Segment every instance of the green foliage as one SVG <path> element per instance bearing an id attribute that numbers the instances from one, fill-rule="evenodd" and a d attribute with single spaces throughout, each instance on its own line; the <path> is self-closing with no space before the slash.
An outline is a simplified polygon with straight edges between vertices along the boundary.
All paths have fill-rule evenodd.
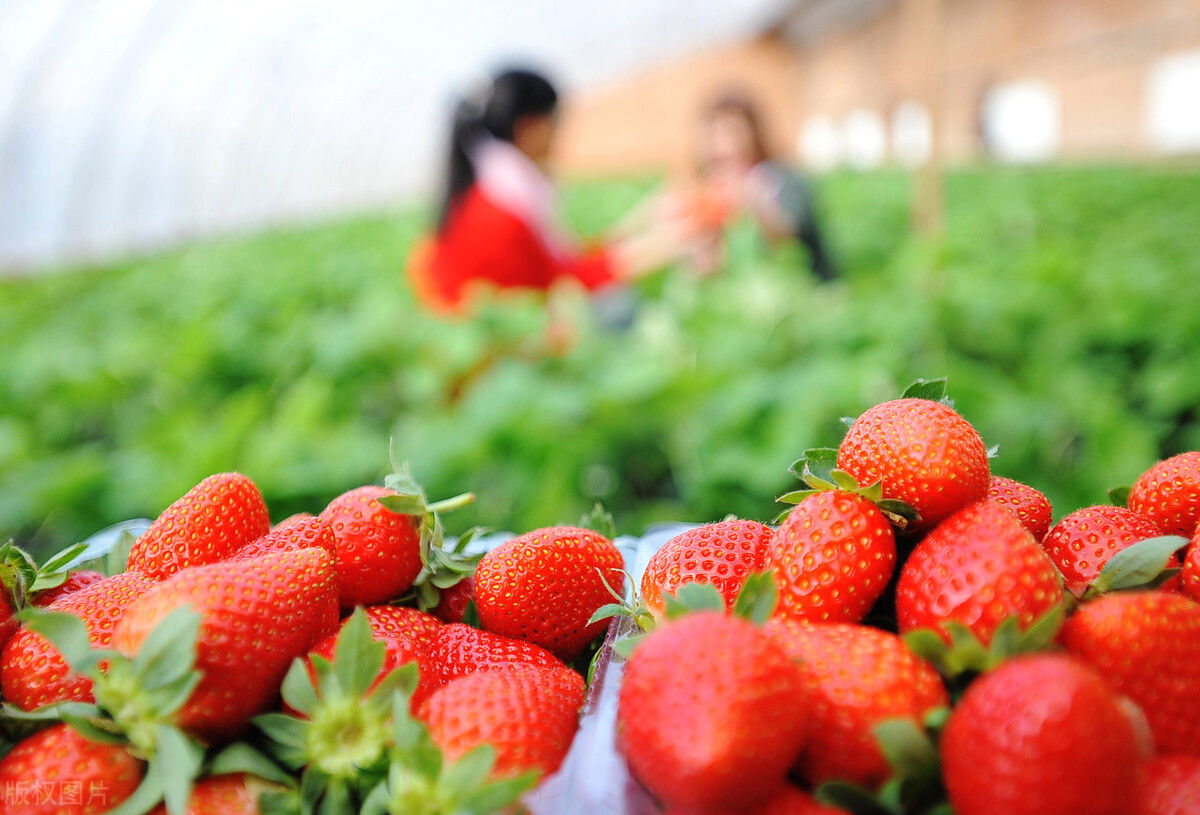
<path id="1" fill-rule="evenodd" d="M 417 308 L 403 274 L 404 258 L 428 221 L 415 211 L 221 241 L 99 269 L 0 284 L 0 528 L 44 553 L 124 518 L 154 515 L 208 473 L 238 468 L 260 484 L 275 517 L 319 509 L 337 493 L 386 474 L 391 437 L 433 496 L 473 489 L 479 501 L 453 516 L 454 532 L 476 524 L 516 530 L 571 520 L 601 501 L 627 531 L 664 519 L 706 521 L 732 514 L 771 518 L 774 498 L 790 487 L 787 467 L 805 448 L 836 444 L 846 429 L 839 419 L 895 395 L 916 376 L 948 375 L 959 408 L 1001 452 L 993 468 L 1047 492 L 1059 514 L 1104 499 L 1108 485 L 1129 482 L 1158 457 L 1200 447 L 1194 411 L 1200 397 L 1192 351 L 1200 342 L 1200 283 L 1200 173 L 1187 169 L 1051 168 L 955 172 L 947 180 L 947 237 L 934 247 L 908 233 L 909 181 L 901 173 L 839 174 L 821 180 L 822 209 L 844 277 L 833 285 L 816 285 L 795 248 L 767 252 L 744 226 L 732 229 L 728 268 L 715 278 L 663 275 L 639 285 L 636 320 L 626 329 L 604 327 L 582 296 L 566 304 L 579 340 L 567 356 L 541 355 L 545 317 L 534 298 L 514 298 L 470 321 L 442 321 Z M 633 180 L 576 186 L 567 194 L 567 214 L 584 232 L 595 233 L 635 203 L 652 182 Z"/>

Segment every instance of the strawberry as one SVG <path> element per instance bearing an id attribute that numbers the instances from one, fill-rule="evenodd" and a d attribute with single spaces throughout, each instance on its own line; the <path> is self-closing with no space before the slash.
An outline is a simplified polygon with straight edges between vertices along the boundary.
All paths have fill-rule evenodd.
<path id="1" fill-rule="evenodd" d="M 1135 805 L 1132 811 L 1134 815 L 1197 815 L 1200 811 L 1200 757 L 1183 755 L 1162 755 L 1147 760 L 1141 765 Z"/>
<path id="2" fill-rule="evenodd" d="M 788 768 L 796 762 L 809 731 L 810 703 L 802 674 L 769 634 L 744 619 L 714 612 L 696 612 L 667 623 L 643 639 L 629 659 L 618 698 L 617 742 L 634 776 L 667 805 L 687 809 L 751 809 L 764 803 L 781 790 Z"/>
<path id="3" fill-rule="evenodd" d="M 0 684 L 5 699 L 25 710 L 30 710 L 60 701 L 92 701 L 92 681 L 71 672 L 66 662 L 50 642 L 31 629 L 23 629 L 8 641 L 0 657 Z M 108 648 L 115 629 L 129 605 L 154 587 L 155 583 L 139 573 L 128 572 L 93 583 L 50 604 L 49 610 L 71 613 L 83 620 L 87 628 L 89 641 L 94 648 Z"/>
<path id="4" fill-rule="evenodd" d="M 858 417 L 845 436 L 838 450 L 836 465 L 864 485 L 882 482 L 883 496 L 905 501 L 919 513 L 918 529 L 929 529 L 962 507 L 987 497 L 990 474 L 986 450 L 977 430 L 947 404 L 926 399 L 902 398 L 874 406 Z"/>
<path id="5" fill-rule="evenodd" d="M 260 811 L 258 801 L 260 793 L 269 787 L 258 779 L 240 774 L 209 776 L 198 782 L 193 788 L 183 815 L 258 815 Z M 160 806 L 151 811 L 150 815 L 168 815 L 165 806 Z"/>
<path id="6" fill-rule="evenodd" d="M 1081 595 L 1096 578 L 1115 553 L 1136 542 L 1162 534 L 1155 523 L 1147 517 L 1124 507 L 1108 505 L 1096 505 L 1076 510 L 1059 521 L 1043 539 L 1042 545 L 1065 579 L 1067 588 L 1077 596 Z"/>
<path id="7" fill-rule="evenodd" d="M 422 567 L 419 520 L 416 516 L 397 513 L 387 508 L 378 500 L 382 497 L 397 495 L 394 490 L 376 486 L 364 486 L 349 491 L 336 498 L 325 508 L 320 517 L 331 525 L 336 538 L 339 599 L 342 608 L 386 602 L 399 596 L 411 587 Z"/>
<path id="8" fill-rule="evenodd" d="M 562 666 L 562 661 L 546 650 L 529 642 L 513 639 L 460 624 L 446 624 L 437 630 L 430 659 L 436 670 L 435 682 L 438 687 L 454 679 L 475 673 L 496 670 L 519 664 L 530 664 L 544 666 Z"/>
<path id="9" fill-rule="evenodd" d="M 883 721 L 904 716 L 919 725 L 930 710 L 948 705 L 947 693 L 933 667 L 913 654 L 898 636 L 873 628 L 843 624 L 806 625 L 775 619 L 767 627 L 790 658 L 799 663 L 807 685 L 815 691 L 810 708 L 812 731 L 800 759 L 799 768 L 804 778 L 816 786 L 829 780 L 847 781 L 866 787 L 878 787 L 892 772 L 877 743 L 873 729 Z"/>
<path id="10" fill-rule="evenodd" d="M 1060 603 L 1064 596 L 1058 574 L 1049 558 L 1013 513 L 987 501 L 969 506 L 943 521 L 915 548 L 902 569 L 897 588 L 896 604 L 900 631 L 906 633 L 915 629 L 934 629 L 947 643 L 951 640 L 943 624 L 953 620 L 967 627 L 983 644 L 988 645 L 997 627 L 1007 618 L 1016 616 L 1023 631 Z"/>
<path id="11" fill-rule="evenodd" d="M 1067 812 L 1094 815 L 1127 815 L 1131 810 L 1139 755 L 1134 728 L 1123 713 L 1117 697 L 1094 672 L 1064 655 L 1040 655 L 1015 658 L 973 683 L 951 715 L 942 734 L 940 750 L 946 787 L 956 815 L 1062 815 Z"/>
<path id="12" fill-rule="evenodd" d="M 474 582 L 473 576 L 468 576 L 448 588 L 440 591 L 438 603 L 433 612 L 436 617 L 446 623 L 462 623 L 467 609 L 470 604 L 475 603 Z"/>
<path id="13" fill-rule="evenodd" d="M 365 607 L 364 611 L 373 633 L 377 638 L 410 641 L 427 650 L 433 648 L 438 632 L 443 626 L 442 622 L 430 614 L 416 609 L 400 606 L 378 605 Z"/>
<path id="14" fill-rule="evenodd" d="M 666 811 L 664 815 L 850 815 L 844 810 L 819 803 L 808 793 L 795 786 L 786 785 L 782 790 L 763 805 L 749 810 L 742 808 L 724 810 L 704 809 L 700 810 L 686 807 L 672 807 Z"/>
<path id="15" fill-rule="evenodd" d="M 332 529 L 326 521 L 313 516 L 301 517 L 294 516 L 296 520 L 278 525 L 261 537 L 237 550 L 230 558 L 243 560 L 271 553 L 294 551 L 311 547 L 318 547 L 324 549 L 332 555 L 336 555 L 336 539 Z"/>
<path id="16" fill-rule="evenodd" d="M 256 485 L 247 477 L 238 473 L 223 473 L 207 477 L 167 508 L 136 541 L 129 555 L 127 570 L 140 572 L 159 581 L 190 566 L 209 564 L 223 560 L 245 545 L 267 533 L 270 525 L 267 507 Z"/>
<path id="17" fill-rule="evenodd" d="M 587 625 L 594 612 L 611 600 L 609 585 L 619 592 L 623 584 L 623 558 L 611 541 L 592 530 L 570 527 L 553 527 L 532 531 L 501 544 L 487 553 L 480 561 L 475 573 L 475 593 L 480 621 L 486 630 L 543 646 L 565 661 L 572 659 L 606 628 L 604 621 Z"/>
<path id="18" fill-rule="evenodd" d="M 122 746 L 90 741 L 65 724 L 56 724 L 21 741 L 0 762 L 0 815 L 94 815 L 110 811 L 130 797 L 139 785 L 143 774 L 143 764 L 128 753 Z"/>
<path id="19" fill-rule="evenodd" d="M 1111 687 L 1141 706 L 1151 727 L 1158 751 L 1200 754 L 1200 710 L 1194 702 L 1200 695 L 1200 605 L 1178 594 L 1154 591 L 1115 593 L 1085 604 L 1064 624 L 1059 640 L 1073 655 L 1092 666 Z"/>
<path id="20" fill-rule="evenodd" d="M 585 699 L 585 683 L 580 675 L 564 667 L 521 665 L 502 671 L 480 673 L 455 679 L 438 690 L 421 706 L 418 718 L 427 724 L 432 738 L 447 758 L 454 760 L 481 744 L 491 744 L 495 751 L 494 777 L 508 777 L 532 770 L 548 775 L 556 771 L 569 749 L 577 727 L 579 711 Z"/>
<path id="21" fill-rule="evenodd" d="M 1191 535 L 1200 520 L 1200 450 L 1180 454 L 1159 462 L 1140 476 L 1131 489 L 1128 500 L 1129 508 L 1146 516 L 1156 523 L 1163 534 Z"/>
<path id="22" fill-rule="evenodd" d="M 106 578 L 106 576 L 100 572 L 92 570 L 77 570 L 70 573 L 62 583 L 55 587 L 37 591 L 32 596 L 33 603 L 39 606 L 46 607 L 61 598 L 87 587 Z"/>
<path id="23" fill-rule="evenodd" d="M 1184 559 L 1183 569 L 1181 575 L 1181 584 L 1183 593 L 1200 603 L 1200 525 L 1198 525 L 1196 531 L 1191 540 L 1190 546 Z"/>
<path id="24" fill-rule="evenodd" d="M 215 740 L 236 734 L 250 716 L 268 707 L 277 696 L 280 683 L 294 658 L 305 653 L 322 631 L 336 600 L 334 559 L 323 549 L 309 548 L 296 552 L 272 554 L 244 561 L 230 561 L 187 569 L 150 590 L 127 609 L 112 638 L 113 649 L 133 656 L 154 626 L 174 609 L 188 604 L 202 617 L 196 647 L 196 668 L 203 677 L 185 704 L 174 714 L 174 721 L 186 731 Z"/>
<path id="25" fill-rule="evenodd" d="M 1037 541 L 1042 541 L 1050 527 L 1052 518 L 1052 506 L 1046 496 L 1035 488 L 1009 478 L 993 475 L 990 479 L 986 500 L 1001 505 L 1013 511 Z"/>
<path id="26" fill-rule="evenodd" d="M 363 610 L 371 631 L 372 638 L 383 643 L 386 650 L 383 664 L 371 689 L 376 688 L 381 680 L 400 665 L 413 661 L 418 664 L 421 683 L 412 698 L 413 710 L 436 687 L 438 672 L 431 655 L 437 631 L 443 624 L 428 614 L 415 609 L 391 606 L 371 606 Z M 311 655 L 320 655 L 332 663 L 339 631 L 320 641 L 309 652 L 310 677 L 316 682 L 316 672 L 311 668 Z"/>
<path id="27" fill-rule="evenodd" d="M 874 503 L 858 495 L 841 490 L 826 490 L 809 495 L 794 508 L 772 538 L 767 553 L 767 565 L 774 573 L 778 596 L 777 617 L 818 622 L 860 622 L 884 590 L 895 568 L 896 546 L 891 525 Z"/>
<path id="28" fill-rule="evenodd" d="M 764 569 L 767 548 L 773 534 L 771 528 L 757 522 L 745 520 L 730 520 L 692 528 L 669 540 L 654 553 L 646 567 L 641 582 L 642 600 L 653 614 L 661 616 L 665 610 L 663 594 L 675 594 L 685 583 L 702 582 L 715 586 L 724 598 L 727 608 L 732 608 L 747 576 Z"/>

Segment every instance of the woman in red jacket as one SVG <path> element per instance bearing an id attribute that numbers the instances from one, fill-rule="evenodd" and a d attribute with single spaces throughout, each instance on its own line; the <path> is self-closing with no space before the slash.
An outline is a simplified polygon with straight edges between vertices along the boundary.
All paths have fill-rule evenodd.
<path id="1" fill-rule="evenodd" d="M 561 281 L 573 281 L 593 292 L 668 262 L 682 247 L 682 235 L 668 222 L 658 222 L 641 233 L 606 246 L 584 249 L 568 238 L 555 222 L 556 189 L 547 172 L 556 129 L 557 92 L 547 79 L 531 71 L 509 70 L 495 76 L 484 91 L 461 102 L 453 120 L 447 178 L 436 234 L 416 251 L 409 268 L 418 294 L 429 305 L 443 311 L 459 311 L 479 288 L 548 290 Z"/>

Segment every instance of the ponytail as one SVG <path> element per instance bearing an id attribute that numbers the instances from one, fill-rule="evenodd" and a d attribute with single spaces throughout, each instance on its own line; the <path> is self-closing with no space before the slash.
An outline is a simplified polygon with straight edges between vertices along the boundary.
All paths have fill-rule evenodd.
<path id="1" fill-rule="evenodd" d="M 471 151 L 480 140 L 488 137 L 511 142 L 516 123 L 522 117 L 552 114 L 557 104 L 557 93 L 549 80 L 537 73 L 525 70 L 510 70 L 497 74 L 480 92 L 464 96 L 457 104 L 451 124 L 447 168 L 443 194 L 439 210 L 438 231 L 444 229 L 460 198 L 475 183 L 475 172 L 471 159 Z"/>

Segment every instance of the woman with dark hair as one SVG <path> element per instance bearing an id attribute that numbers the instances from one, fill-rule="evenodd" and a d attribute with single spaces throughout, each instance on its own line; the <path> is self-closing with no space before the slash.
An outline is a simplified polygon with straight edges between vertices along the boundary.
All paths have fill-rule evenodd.
<path id="1" fill-rule="evenodd" d="M 509 70 L 495 75 L 485 87 L 461 100 L 452 123 L 448 166 L 435 237 L 419 249 L 409 266 L 417 291 L 429 305 L 444 311 L 460 311 L 476 288 L 549 290 L 560 281 L 571 280 L 593 292 L 666 263 L 677 253 L 679 240 L 663 225 L 611 244 L 588 249 L 578 246 L 559 229 L 555 220 L 556 188 L 548 173 L 556 129 L 558 94 L 548 79 L 530 70 Z"/>
<path id="2" fill-rule="evenodd" d="M 709 203 L 706 209 L 726 212 L 741 207 L 750 213 L 767 239 L 773 242 L 794 239 L 807 248 L 813 272 L 820 280 L 827 281 L 836 277 L 836 270 L 819 228 L 811 187 L 794 169 L 774 159 L 767 145 L 757 107 L 747 95 L 727 92 L 705 108 L 701 121 L 700 158 L 704 197 Z M 718 260 L 711 251 L 700 257 L 701 265 L 711 265 Z"/>

